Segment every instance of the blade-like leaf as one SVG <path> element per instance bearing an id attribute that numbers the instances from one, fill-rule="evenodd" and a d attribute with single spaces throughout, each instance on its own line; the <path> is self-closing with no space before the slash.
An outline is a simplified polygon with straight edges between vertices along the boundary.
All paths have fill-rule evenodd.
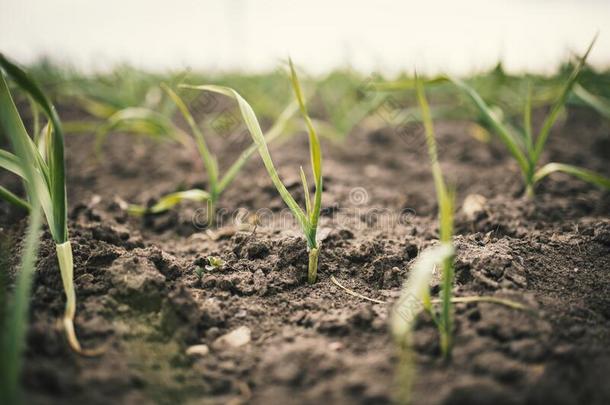
<path id="1" fill-rule="evenodd" d="M 76 98 L 79 106 L 80 106 L 88 113 L 93 116 L 97 118 L 103 119 L 107 119 L 120 110 L 111 104 L 99 101 L 79 94 Z"/>
<path id="2" fill-rule="evenodd" d="M 529 163 L 527 158 L 519 147 L 515 138 L 508 129 L 496 116 L 493 111 L 473 88 L 459 79 L 451 78 L 450 80 L 470 98 L 478 109 L 484 120 L 497 134 L 513 156 L 517 161 L 523 173 L 527 173 L 529 170 Z"/>
<path id="3" fill-rule="evenodd" d="M 169 119 L 153 110 L 141 107 L 129 107 L 117 111 L 113 114 L 101 125 L 97 129 L 95 133 L 96 139 L 96 143 L 95 147 L 98 154 L 101 153 L 101 148 L 106 138 L 110 132 L 120 128 L 133 133 L 142 133 L 154 136 L 163 137 L 167 137 L 188 146 L 184 139 L 184 135 L 177 129 Z"/>
<path id="4" fill-rule="evenodd" d="M 31 208 L 30 204 L 13 193 L 9 190 L 1 186 L 0 187 L 0 198 L 18 207 L 29 211 Z"/>
<path id="5" fill-rule="evenodd" d="M 200 154 L 206 167 L 208 174 L 209 186 L 212 193 L 217 193 L 216 188 L 218 177 L 217 163 L 210 153 L 205 138 L 200 130 L 188 108 L 184 102 L 177 93 L 173 91 L 170 87 L 162 83 L 161 86 L 163 89 L 177 106 L 190 128 L 196 141 L 198 148 Z"/>
<path id="6" fill-rule="evenodd" d="M 429 105 L 425 93 L 422 82 L 418 80 L 416 75 L 416 87 L 418 99 L 422 113 L 422 120 L 424 124 L 429 157 L 431 164 L 434 181 L 439 207 L 440 233 L 440 240 L 443 242 L 450 242 L 453 234 L 453 193 L 448 190 L 446 186 L 438 159 L 438 153 L 433 124 Z"/>
<path id="7" fill-rule="evenodd" d="M 37 143 L 39 135 L 40 135 L 40 120 L 38 107 L 34 99 L 30 96 L 28 96 L 28 100 L 33 120 L 32 129 L 32 135 L 33 133 L 35 143 Z"/>
<path id="8" fill-rule="evenodd" d="M 157 214 L 168 210 L 185 200 L 200 202 L 208 200 L 210 198 L 210 194 L 205 191 L 197 189 L 193 189 L 189 190 L 176 192 L 166 195 L 159 199 L 159 201 L 151 207 L 147 207 L 138 205 L 130 205 L 127 210 L 132 214 L 136 215 L 153 214 Z"/>
<path id="9" fill-rule="evenodd" d="M 302 90 L 292 60 L 289 60 L 291 75 L 291 81 L 297 101 L 298 101 L 301 112 L 308 128 L 311 160 L 313 174 L 316 187 L 319 187 L 322 175 L 321 162 L 322 160 L 320 142 L 307 110 L 303 96 Z"/>
<path id="10" fill-rule="evenodd" d="M 557 172 L 561 172 L 569 174 L 578 178 L 584 181 L 606 189 L 610 189 L 610 179 L 594 172 L 586 169 L 566 164 L 558 163 L 549 163 L 537 170 L 534 176 L 534 184 L 548 175 Z"/>
<path id="11" fill-rule="evenodd" d="M 53 221 L 47 220 L 55 241 L 59 243 L 64 243 L 68 239 L 65 179 L 64 144 L 64 137 L 61 122 L 55 108 L 34 80 L 22 69 L 0 54 L 0 67 L 25 91 L 37 102 L 50 120 L 53 126 L 53 133 L 51 149 L 53 154 L 47 156 L 49 169 L 50 187 L 49 193 L 53 202 Z M 10 104 L 7 108 L 16 110 L 11 98 Z M 20 133 L 24 134 L 31 141 L 24 127 Z M 14 135 L 24 140 L 21 135 Z"/>
<path id="12" fill-rule="evenodd" d="M 310 156 L 315 185 L 314 201 L 313 206 L 308 214 L 309 223 L 310 225 L 308 239 L 310 242 L 310 248 L 318 247 L 316 239 L 317 227 L 321 206 L 322 191 L 323 189 L 322 185 L 323 181 L 322 174 L 322 155 L 320 142 L 310 117 L 309 116 L 296 70 L 291 60 L 289 60 L 291 75 L 291 81 L 296 98 L 299 104 L 302 116 L 306 123 L 308 131 L 309 137 Z"/>
<path id="13" fill-rule="evenodd" d="M 610 102 L 598 96 L 591 93 L 579 84 L 577 82 L 573 87 L 572 91 L 575 96 L 580 100 L 595 110 L 600 114 L 606 118 L 610 120 Z"/>
<path id="14" fill-rule="evenodd" d="M 310 226 L 309 221 L 301 208 L 288 191 L 280 179 L 272 160 L 259 123 L 252 108 L 242 96 L 231 88 L 222 86 L 210 85 L 202 85 L 198 86 L 186 85 L 182 85 L 181 87 L 213 92 L 225 95 L 236 100 L 245 123 L 254 141 L 257 144 L 259 153 L 274 185 L 278 191 L 281 197 L 296 218 L 304 232 L 307 236 Z"/>
<path id="15" fill-rule="evenodd" d="M 422 118 L 424 126 L 429 157 L 436 191 L 439 204 L 444 200 L 447 192 L 439 162 L 438 161 L 438 155 L 434 129 L 431 116 L 429 105 L 426 98 L 422 82 L 418 80 L 416 75 L 416 89 L 418 101 L 420 105 Z"/>
<path id="16" fill-rule="evenodd" d="M 418 80 L 416 74 L 416 80 L 417 96 L 422 112 L 422 119 L 424 124 L 429 155 L 431 163 L 439 207 L 439 219 L 440 241 L 446 244 L 451 244 L 453 233 L 454 199 L 454 193 L 448 190 L 445 184 L 438 159 L 434 130 L 430 110 L 422 83 Z M 452 257 L 447 257 L 442 263 L 442 280 L 441 299 L 442 305 L 441 318 L 437 321 L 441 335 L 441 349 L 446 359 L 449 355 L 451 350 L 452 332 L 452 302 L 451 304 L 453 281 L 453 268 Z"/>
<path id="17" fill-rule="evenodd" d="M 584 55 L 580 59 L 564 85 L 560 94 L 554 103 L 549 114 L 548 114 L 536 139 L 534 150 L 531 160 L 535 165 L 538 161 L 550 132 L 551 129 L 558 117 L 561 110 L 564 106 L 573 87 L 579 77 L 588 56 L 597 38 L 597 34 L 590 44 Z"/>
<path id="18" fill-rule="evenodd" d="M 9 171 L 25 179 L 25 175 L 21 167 L 22 163 L 18 157 L 11 153 L 7 151 L 0 149 L 0 167 Z"/>
<path id="19" fill-rule="evenodd" d="M 410 272 L 409 277 L 405 283 L 400 296 L 392 311 L 390 323 L 392 334 L 399 345 L 410 342 L 413 323 L 416 317 L 422 310 L 431 308 L 429 286 L 432 275 L 435 267 L 453 256 L 454 250 L 451 244 L 444 243 L 427 250 L 421 253 L 418 257 Z"/>
<path id="20" fill-rule="evenodd" d="M 527 87 L 526 100 L 524 108 L 524 119 L 523 130 L 525 137 L 525 143 L 528 156 L 531 156 L 533 149 L 532 123 L 532 117 L 531 119 L 532 111 L 532 85 L 530 81 L 527 81 Z"/>
<path id="21" fill-rule="evenodd" d="M 311 215 L 311 205 L 310 198 L 309 189 L 306 176 L 303 170 L 302 165 L 300 168 L 300 175 L 303 187 L 306 206 L 306 212 L 308 216 Z"/>
<path id="22" fill-rule="evenodd" d="M 239 157 L 229 168 L 217 186 L 218 192 L 221 193 L 234 179 L 243 166 L 258 149 L 258 145 L 254 143 L 241 153 Z M 293 101 L 285 108 L 278 118 L 273 126 L 269 130 L 265 136 L 265 142 L 269 144 L 279 137 L 289 121 L 297 110 L 298 106 L 297 102 Z"/>
<path id="23" fill-rule="evenodd" d="M 16 155 L 12 155 L 8 152 L 3 152 L 3 157 L 8 160 L 2 162 L 10 165 L 15 162 L 19 163 L 19 169 L 16 173 L 21 175 L 25 181 L 24 183 L 28 194 L 32 199 L 37 199 L 40 203 L 47 219 L 48 224 L 54 239 L 62 236 L 60 231 L 64 226 L 56 224 L 55 208 L 50 193 L 48 184 L 41 171 L 36 169 L 38 162 L 44 167 L 44 162 L 41 163 L 37 156 L 40 157 L 36 148 L 32 140 L 28 135 L 9 91 L 3 74 L 0 73 L 0 123 L 6 135 L 7 133 Z"/>

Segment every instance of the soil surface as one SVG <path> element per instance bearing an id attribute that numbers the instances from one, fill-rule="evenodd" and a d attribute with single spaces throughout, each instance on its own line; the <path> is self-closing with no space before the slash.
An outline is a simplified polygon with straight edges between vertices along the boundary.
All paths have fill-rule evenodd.
<path id="1" fill-rule="evenodd" d="M 166 214 L 143 218 L 126 215 L 125 202 L 149 204 L 167 192 L 205 185 L 205 173 L 191 150 L 124 134 L 113 134 L 104 146 L 104 159 L 95 160 L 91 134 L 69 136 L 67 143 L 70 237 L 74 250 L 77 303 L 76 329 L 84 347 L 106 347 L 102 356 L 88 359 L 71 352 L 57 323 L 65 304 L 53 244 L 45 231 L 35 280 L 24 380 L 29 404 L 139 404 L 143 403 L 184 404 L 383 404 L 393 402 L 398 355 L 388 331 L 388 313 L 418 253 L 437 242 L 436 200 L 422 135 L 415 127 L 410 134 L 384 125 L 375 129 L 359 126 L 342 142 L 324 140 L 324 185 L 319 280 L 314 286 L 306 283 L 307 249 L 256 154 L 218 202 L 222 215 L 216 228 L 204 228 L 205 208 L 196 203 L 184 203 Z M 455 296 L 483 295 L 508 298 L 529 306 L 531 313 L 487 303 L 456 304 L 454 356 L 448 365 L 440 359 L 438 331 L 424 315 L 417 322 L 414 340 L 416 372 L 413 395 L 415 404 L 610 404 L 610 193 L 558 173 L 538 185 L 535 200 L 524 199 L 522 183 L 516 164 L 498 142 L 482 143 L 471 136 L 471 125 L 460 121 L 436 122 L 442 168 L 457 191 Z M 571 109 L 565 121 L 554 129 L 542 160 L 578 164 L 610 176 L 610 125 L 590 111 Z M 299 133 L 270 148 L 277 167 L 299 202 L 305 203 L 297 172 L 299 165 L 308 166 L 307 135 Z M 1 202 L 2 248 L 11 268 L 16 264 L 26 221 L 23 214 Z M 221 169 L 231 163 L 250 138 L 239 131 L 231 137 L 210 137 L 211 147 L 218 153 Z M 487 199 L 473 213 L 461 210 L 466 196 L 478 193 Z M 375 303 L 350 295 L 331 281 L 331 275 L 349 289 L 388 304 Z M 59 105 L 63 119 L 79 118 L 81 112 Z M 205 269 L 210 256 L 219 256 L 226 264 Z M 3 173 L 3 183 L 18 191 L 18 182 Z"/>

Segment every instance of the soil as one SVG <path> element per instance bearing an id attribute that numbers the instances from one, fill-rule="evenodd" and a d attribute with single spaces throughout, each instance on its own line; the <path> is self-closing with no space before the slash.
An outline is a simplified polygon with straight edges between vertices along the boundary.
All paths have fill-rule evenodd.
<path id="1" fill-rule="evenodd" d="M 126 201 L 146 204 L 177 188 L 205 187 L 205 174 L 190 150 L 125 134 L 113 134 L 105 145 L 103 160 L 94 159 L 92 135 L 69 136 L 67 146 L 71 241 L 74 249 L 77 304 L 76 330 L 84 347 L 106 347 L 101 357 L 82 357 L 70 351 L 57 322 L 65 304 L 53 244 L 45 231 L 33 289 L 32 308 L 24 378 L 28 403 L 291 404 L 383 404 L 393 402 L 398 354 L 388 331 L 388 313 L 418 253 L 437 242 L 436 200 L 422 137 L 420 133 L 400 133 L 388 125 L 373 130 L 359 125 L 344 142 L 324 140 L 324 185 L 319 280 L 314 286 L 306 284 L 307 249 L 256 155 L 218 202 L 224 214 L 217 227 L 205 230 L 201 205 L 183 202 L 178 209 L 153 217 L 131 217 L 123 209 Z M 454 121 L 436 123 L 442 168 L 457 191 L 455 296 L 485 295 L 512 299 L 531 308 L 530 313 L 488 303 L 456 304 L 455 344 L 450 364 L 441 361 L 437 329 L 424 315 L 418 319 L 414 337 L 416 376 L 412 392 L 415 404 L 610 404 L 610 193 L 558 173 L 538 184 L 535 200 L 525 199 L 518 167 L 498 142 L 483 143 L 472 137 L 470 123 Z M 565 121 L 554 129 L 542 160 L 578 164 L 610 176 L 610 125 L 590 111 L 571 109 Z M 300 133 L 270 148 L 281 175 L 302 204 L 303 194 L 298 177 L 298 165 L 307 166 L 307 136 Z M 3 249 L 14 266 L 27 219 L 2 202 Z M 239 133 L 231 138 L 212 137 L 211 142 L 224 168 L 239 154 L 248 135 Z M 487 199 L 473 217 L 461 211 L 465 197 L 478 193 Z M 375 303 L 349 295 L 330 280 L 331 275 L 351 290 L 389 304 Z M 225 265 L 206 269 L 208 255 L 223 258 Z M 78 111 L 59 105 L 64 120 L 80 116 Z M 257 213 L 259 224 L 235 221 Z M 4 185 L 18 185 L 3 174 Z"/>

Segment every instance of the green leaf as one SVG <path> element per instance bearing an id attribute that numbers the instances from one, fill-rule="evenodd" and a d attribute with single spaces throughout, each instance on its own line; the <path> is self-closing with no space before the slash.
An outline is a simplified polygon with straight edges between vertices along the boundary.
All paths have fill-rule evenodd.
<path id="1" fill-rule="evenodd" d="M 311 215 L 311 204 L 310 200 L 309 189 L 305 173 L 304 172 L 302 166 L 300 168 L 300 175 L 303 187 L 306 206 L 306 212 L 308 216 Z"/>
<path id="2" fill-rule="evenodd" d="M 416 87 L 418 100 L 422 113 L 422 120 L 424 125 L 429 157 L 431 164 L 435 187 L 439 204 L 440 238 L 441 242 L 450 242 L 453 234 L 453 220 L 454 212 L 453 208 L 454 194 L 448 190 L 443 177 L 441 168 L 438 159 L 438 155 L 434 129 L 429 105 L 427 100 L 422 82 L 418 80 L 416 75 Z"/>
<path id="3" fill-rule="evenodd" d="M 185 200 L 200 202 L 205 201 L 210 199 L 210 195 L 208 192 L 198 189 L 189 190 L 171 193 L 160 198 L 158 202 L 151 207 L 148 207 L 136 205 L 130 205 L 127 210 L 132 214 L 136 215 L 153 214 L 157 214 L 168 210 Z"/>
<path id="4" fill-rule="evenodd" d="M 536 139 L 534 150 L 531 160 L 535 166 L 543 150 L 551 129 L 558 117 L 561 110 L 564 106 L 573 87 L 579 77 L 588 56 L 597 38 L 597 34 L 590 44 L 584 55 L 580 59 L 563 87 L 559 96 L 554 103 L 549 114 L 548 114 Z"/>
<path id="5" fill-rule="evenodd" d="M 447 243 L 443 243 L 421 253 L 416 260 L 402 289 L 400 297 L 392 309 L 390 321 L 390 328 L 396 342 L 401 345 L 410 343 L 413 324 L 418 314 L 425 309 L 430 311 L 431 307 L 429 286 L 434 268 L 453 256 L 454 252 L 453 246 Z"/>
<path id="6" fill-rule="evenodd" d="M 422 112 L 422 119 L 424 123 L 427 142 L 439 207 L 439 219 L 440 239 L 442 243 L 450 245 L 452 240 L 453 232 L 454 202 L 454 192 L 447 189 L 438 160 L 437 150 L 433 125 L 429 106 L 425 94 L 422 82 L 418 80 L 416 75 L 416 86 L 418 99 Z M 451 301 L 454 275 L 453 274 L 453 257 L 448 257 L 442 261 L 442 284 L 441 297 L 442 307 L 440 319 L 436 321 L 441 337 L 441 350 L 445 358 L 449 357 L 452 344 L 452 335 L 453 331 L 452 324 L 452 305 Z"/>
<path id="7" fill-rule="evenodd" d="M 307 110 L 303 96 L 302 90 L 292 60 L 289 60 L 291 75 L 291 82 L 303 117 L 306 123 L 309 135 L 310 153 L 312 168 L 317 189 L 320 185 L 322 174 L 322 160 L 320 142 Z"/>
<path id="8" fill-rule="evenodd" d="M 61 123 L 53 106 L 35 83 L 27 74 L 0 54 L 0 66 L 3 70 L 0 74 L 0 124 L 9 138 L 22 172 L 27 195 L 37 211 L 38 203 L 44 211 L 51 234 L 56 244 L 59 265 L 67 299 L 64 318 L 64 326 L 67 337 L 73 349 L 78 352 L 82 352 L 74 331 L 73 322 L 75 311 L 75 294 L 72 280 L 73 272 L 72 253 L 68 237 L 66 207 L 64 147 Z M 46 133 L 51 139 L 46 142 L 46 162 L 39 152 L 37 146 L 28 135 L 5 81 L 4 73 L 8 73 L 22 90 L 26 91 L 43 109 L 52 123 L 52 132 Z M 66 257 L 69 253 L 70 261 L 62 260 L 61 253 Z M 69 277 L 70 283 L 65 282 Z"/>
<path id="9" fill-rule="evenodd" d="M 54 239 L 59 243 L 67 241 L 68 234 L 67 227 L 67 217 L 65 181 L 64 142 L 64 137 L 61 122 L 55 108 L 34 80 L 24 71 L 19 67 L 8 60 L 4 55 L 0 53 L 0 67 L 17 83 L 19 87 L 30 95 L 40 106 L 50 120 L 53 126 L 53 136 L 50 148 L 52 153 L 48 158 L 50 185 L 49 193 L 53 202 L 53 222 L 47 217 Z M 13 137 L 20 137 L 24 143 L 26 138 L 31 141 L 21 121 L 21 127 L 18 134 Z M 7 109 L 12 110 L 19 118 L 16 108 L 11 99 Z M 24 149 L 23 153 L 27 154 Z"/>
<path id="10" fill-rule="evenodd" d="M 532 84 L 528 79 L 527 86 L 526 100 L 524 108 L 524 120 L 523 129 L 525 137 L 525 143 L 528 156 L 531 156 L 533 149 L 532 121 Z"/>
<path id="11" fill-rule="evenodd" d="M 572 91 L 575 96 L 580 100 L 595 110 L 601 115 L 605 117 L 606 119 L 610 119 L 610 103 L 609 101 L 591 93 L 579 84 L 577 82 L 573 87 Z"/>
<path id="12" fill-rule="evenodd" d="M 15 152 L 15 156 L 3 150 L 0 166 L 10 168 L 12 164 L 19 163 L 19 169 L 13 171 L 24 179 L 27 193 L 33 199 L 37 199 L 45 213 L 49 227 L 54 238 L 60 238 L 62 235 L 61 231 L 66 223 L 56 224 L 56 216 L 57 204 L 52 199 L 47 181 L 43 175 L 43 168 L 36 165 L 44 166 L 44 162 L 38 159 L 40 156 L 31 139 L 28 135 L 11 96 L 3 74 L 0 73 L 0 125 L 8 136 Z"/>
<path id="13" fill-rule="evenodd" d="M 558 163 L 548 163 L 535 172 L 534 179 L 534 183 L 555 172 L 561 172 L 569 174 L 578 178 L 584 181 L 606 189 L 610 189 L 610 179 L 594 172 L 586 169 L 566 164 Z"/>
<path id="14" fill-rule="evenodd" d="M 245 123 L 252 137 L 258 148 L 259 153 L 274 185 L 278 191 L 281 197 L 295 217 L 306 235 L 308 235 L 310 227 L 309 221 L 302 209 L 290 194 L 280 179 L 278 174 L 275 168 L 257 118 L 252 108 L 242 96 L 231 88 L 223 86 L 211 85 L 201 85 L 197 86 L 187 85 L 182 85 L 181 87 L 213 92 L 225 95 L 236 100 Z"/>
<path id="15" fill-rule="evenodd" d="M 429 158 L 432 169 L 432 172 L 439 205 L 444 200 L 447 193 L 446 186 L 443 179 L 442 173 L 438 159 L 438 155 L 434 129 L 429 106 L 425 94 L 424 88 L 422 82 L 418 80 L 416 75 L 416 88 L 417 96 L 421 111 L 422 119 L 424 126 Z"/>
<path id="16" fill-rule="evenodd" d="M 200 130 L 188 108 L 179 95 L 166 85 L 162 83 L 161 86 L 164 90 L 177 106 L 186 121 L 190 127 L 197 144 L 199 152 L 202 158 L 208 174 L 209 186 L 212 194 L 216 194 L 217 190 L 218 174 L 218 170 L 216 161 L 210 152 L 202 132 Z"/>
<path id="17" fill-rule="evenodd" d="M 88 113 L 93 116 L 97 118 L 103 119 L 107 119 L 120 110 L 111 104 L 103 102 L 81 95 L 76 97 L 76 98 L 79 105 Z"/>
<path id="18" fill-rule="evenodd" d="M 316 235 L 318 222 L 321 208 L 322 186 L 322 155 L 320 141 L 307 110 L 299 80 L 295 69 L 291 59 L 289 60 L 291 75 L 291 81 L 295 95 L 299 104 L 302 116 L 306 123 L 309 136 L 310 156 L 315 185 L 314 203 L 308 215 L 310 226 L 308 239 L 313 245 L 310 244 L 310 248 L 317 247 Z"/>
<path id="19" fill-rule="evenodd" d="M 17 156 L 7 151 L 0 149 L 0 167 L 9 171 L 25 179 L 25 175 L 22 170 L 22 163 Z"/>
<path id="20" fill-rule="evenodd" d="M 13 193 L 9 190 L 1 186 L 0 187 L 0 198 L 8 202 L 13 205 L 26 210 L 28 212 L 31 208 L 30 204 Z"/>
<path id="21" fill-rule="evenodd" d="M 101 125 L 97 129 L 95 133 L 96 141 L 96 152 L 100 155 L 102 145 L 110 132 L 120 128 L 129 132 L 138 133 L 161 137 L 167 137 L 182 144 L 189 145 L 184 139 L 184 136 L 173 124 L 168 118 L 151 109 L 140 107 L 129 107 L 117 111 L 113 114 Z"/>
<path id="22" fill-rule="evenodd" d="M 217 188 L 219 193 L 220 193 L 232 182 L 243 166 L 258 149 L 258 145 L 254 143 L 243 151 L 233 164 L 229 168 L 219 183 Z M 298 106 L 297 102 L 293 101 L 284 109 L 274 124 L 265 135 L 265 140 L 266 144 L 269 144 L 279 137 L 289 121 L 297 110 Z"/>
<path id="23" fill-rule="evenodd" d="M 474 89 L 461 80 L 454 78 L 449 79 L 470 98 L 478 109 L 481 114 L 483 119 L 500 138 L 505 145 L 516 160 L 521 170 L 525 175 L 529 170 L 529 162 L 523 152 L 519 147 L 515 138 L 508 128 L 499 120 L 494 112 Z"/>

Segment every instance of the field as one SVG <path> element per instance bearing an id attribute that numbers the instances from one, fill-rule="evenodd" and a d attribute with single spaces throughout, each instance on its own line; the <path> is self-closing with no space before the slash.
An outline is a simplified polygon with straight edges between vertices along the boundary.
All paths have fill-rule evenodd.
<path id="1" fill-rule="evenodd" d="M 217 200 L 214 225 L 208 222 L 209 204 L 184 200 L 162 212 L 141 214 L 169 193 L 194 189 L 209 190 L 210 182 L 187 123 L 159 84 L 165 82 L 184 98 L 223 172 L 253 142 L 234 101 L 221 95 L 180 88 L 179 83 L 229 85 L 249 101 L 266 131 L 294 98 L 285 68 L 265 75 L 148 74 L 124 67 L 106 75 L 86 76 L 44 63 L 28 68 L 56 106 L 64 126 L 68 224 L 74 259 L 74 286 L 77 298 L 75 329 L 82 347 L 102 351 L 86 357 L 70 349 L 60 321 L 66 303 L 51 231 L 43 227 L 32 289 L 22 380 L 25 402 L 33 404 L 60 403 L 117 403 L 260 404 L 325 403 L 352 404 L 406 402 L 405 394 L 417 404 L 604 404 L 610 401 L 610 272 L 610 192 L 566 173 L 554 173 L 539 181 L 529 197 L 519 165 L 467 97 L 453 84 L 424 80 L 432 111 L 440 165 L 447 184 L 455 191 L 453 297 L 497 297 L 523 306 L 516 308 L 482 300 L 454 303 L 451 359 L 443 359 L 438 330 L 429 312 L 417 313 L 410 342 L 410 371 L 405 371 L 401 352 L 388 327 L 393 307 L 416 259 L 439 240 L 438 202 L 428 156 L 422 116 L 409 75 L 391 79 L 340 71 L 323 78 L 301 77 L 310 115 L 320 137 L 323 160 L 323 191 L 317 238 L 320 244 L 317 281 L 308 284 L 308 245 L 256 152 Z M 606 100 L 610 99 L 610 73 L 584 68 L 577 85 L 596 95 L 597 106 L 573 88 L 541 154 L 540 161 L 575 165 L 610 177 L 610 122 Z M 527 88 L 533 88 L 531 127 L 540 128 L 574 66 L 568 64 L 553 77 L 507 75 L 500 67 L 465 79 L 490 103 L 501 107 L 506 121 L 520 122 Z M 297 112 L 269 149 L 284 185 L 301 207 L 307 206 L 298 166 L 310 171 L 309 140 L 303 123 Z M 2 288 L 11 291 L 19 268 L 28 216 L 24 210 L 2 201 L 0 205 Z M 42 125 L 25 95 L 14 85 L 10 87 L 27 129 Z M 2 170 L 1 185 L 19 195 L 25 195 L 19 178 Z M 126 108 L 142 108 L 137 119 L 121 121 L 113 114 Z M 430 290 L 433 297 L 442 291 L 442 274 L 433 273 Z M 154 120 L 142 111 L 158 111 Z"/>

